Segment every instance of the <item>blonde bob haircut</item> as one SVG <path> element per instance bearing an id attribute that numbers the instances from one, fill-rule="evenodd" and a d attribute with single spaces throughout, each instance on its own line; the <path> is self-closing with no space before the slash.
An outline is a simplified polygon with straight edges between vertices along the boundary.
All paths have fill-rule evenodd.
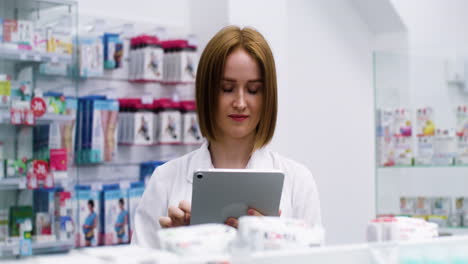
<path id="1" fill-rule="evenodd" d="M 263 107 L 260 114 L 261 117 L 256 129 L 256 136 L 253 150 L 261 148 L 268 144 L 271 140 L 274 134 L 277 116 L 277 82 L 275 64 L 272 52 L 265 38 L 257 31 L 251 28 L 240 28 L 236 26 L 228 26 L 219 31 L 208 43 L 201 56 L 198 66 L 196 78 L 196 102 L 198 118 L 202 135 L 210 142 L 216 140 L 217 132 L 216 130 L 215 117 L 224 69 L 227 57 L 236 49 L 242 49 L 251 55 L 257 62 L 261 71 L 263 83 Z"/>

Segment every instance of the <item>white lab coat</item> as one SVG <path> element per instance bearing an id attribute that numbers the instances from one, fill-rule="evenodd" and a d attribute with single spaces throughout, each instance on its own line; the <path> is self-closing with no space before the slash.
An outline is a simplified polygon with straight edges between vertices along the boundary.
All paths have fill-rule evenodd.
<path id="1" fill-rule="evenodd" d="M 157 247 L 157 231 L 161 228 L 158 219 L 162 216 L 167 216 L 169 206 L 177 206 L 181 200 L 191 201 L 193 171 L 200 169 L 208 169 L 213 168 L 208 147 L 208 143 L 204 143 L 199 149 L 166 163 L 155 170 L 147 186 L 135 215 L 135 227 L 131 243 L 137 245 L 145 247 Z M 251 169 L 274 169 L 283 171 L 285 176 L 280 204 L 281 217 L 303 219 L 312 225 L 321 225 L 321 212 L 318 191 L 313 176 L 305 166 L 281 156 L 265 147 L 254 152 L 246 168 Z"/>

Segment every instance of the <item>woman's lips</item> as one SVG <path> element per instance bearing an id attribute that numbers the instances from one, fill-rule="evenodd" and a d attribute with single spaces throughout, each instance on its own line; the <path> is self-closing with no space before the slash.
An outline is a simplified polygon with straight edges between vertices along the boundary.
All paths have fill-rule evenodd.
<path id="1" fill-rule="evenodd" d="M 241 122 L 245 120 L 249 117 L 248 115 L 232 114 L 228 116 L 230 117 L 230 118 L 237 122 Z"/>

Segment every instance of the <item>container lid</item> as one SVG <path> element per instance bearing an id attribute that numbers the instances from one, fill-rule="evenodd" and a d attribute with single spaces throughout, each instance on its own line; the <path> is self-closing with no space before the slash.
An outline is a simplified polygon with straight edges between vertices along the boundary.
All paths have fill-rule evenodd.
<path id="1" fill-rule="evenodd" d="M 145 187 L 145 186 L 144 182 L 140 181 L 136 182 L 132 182 L 130 185 L 131 188 L 136 188 Z"/>
<path id="2" fill-rule="evenodd" d="M 108 185 L 103 185 L 102 189 L 103 191 L 110 190 L 116 190 L 120 189 L 120 185 L 118 184 L 106 184 Z"/>
<path id="3" fill-rule="evenodd" d="M 181 104 L 181 109 L 187 111 L 195 111 L 196 109 L 196 102 L 194 101 L 183 101 L 179 104 Z"/>
<path id="4" fill-rule="evenodd" d="M 180 104 L 179 102 L 175 102 L 170 99 L 166 98 L 163 98 L 159 100 L 159 107 L 162 109 L 180 109 Z"/>

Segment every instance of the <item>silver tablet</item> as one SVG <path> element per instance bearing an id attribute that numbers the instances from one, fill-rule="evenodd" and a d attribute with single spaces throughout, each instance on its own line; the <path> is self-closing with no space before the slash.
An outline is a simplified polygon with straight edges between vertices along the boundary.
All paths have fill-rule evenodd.
<path id="1" fill-rule="evenodd" d="M 205 170 L 195 171 L 193 177 L 192 196 L 191 219 L 191 225 L 209 223 L 224 223 L 228 217 L 233 217 L 237 218 L 241 216 L 246 215 L 249 208 L 257 209 L 261 213 L 268 216 L 278 216 L 279 212 L 279 207 L 282 191 L 284 179 L 284 174 L 280 171 L 270 171 L 222 169 Z"/>

